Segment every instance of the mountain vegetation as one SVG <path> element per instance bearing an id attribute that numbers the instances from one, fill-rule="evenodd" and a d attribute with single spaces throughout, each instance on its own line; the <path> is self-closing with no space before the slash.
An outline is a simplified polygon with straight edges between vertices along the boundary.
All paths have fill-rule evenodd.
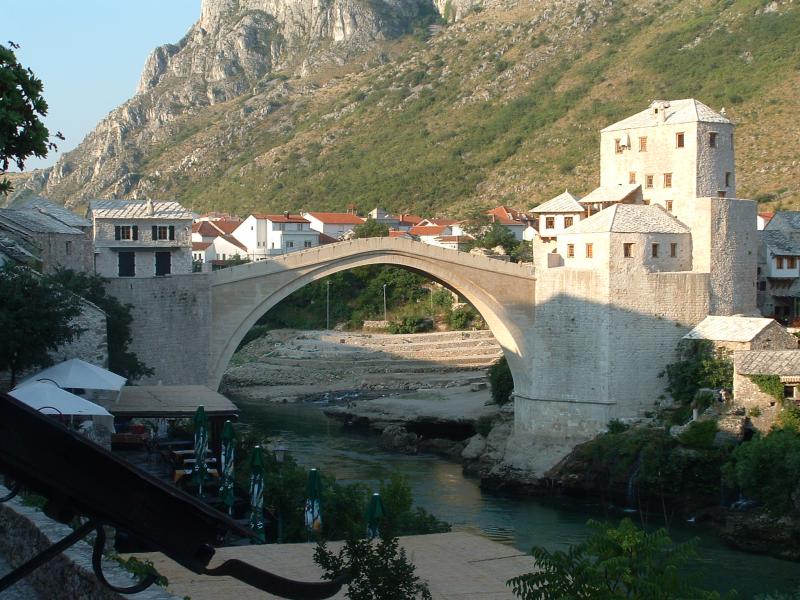
<path id="1" fill-rule="evenodd" d="M 800 122 L 795 117 L 800 107 L 800 7 L 796 2 L 759 0 L 690 0 L 497 2 L 468 8 L 460 5 L 456 21 L 446 7 L 429 12 L 416 4 L 403 25 L 337 55 L 336 44 L 250 69 L 247 62 L 208 66 L 205 73 L 170 67 L 189 51 L 211 56 L 203 40 L 236 29 L 226 21 L 201 39 L 195 27 L 178 45 L 163 47 L 150 62 L 138 95 L 103 121 L 76 150 L 63 157 L 51 172 L 37 173 L 25 186 L 75 206 L 99 196 L 175 197 L 194 210 L 342 210 L 352 203 L 362 212 L 379 205 L 391 211 L 460 216 L 501 202 L 526 209 L 568 188 L 581 195 L 598 185 L 599 129 L 643 108 L 654 98 L 694 97 L 728 114 L 737 124 L 737 195 L 757 199 L 767 207 L 792 207 L 800 203 L 796 141 L 800 136 Z M 226 69 L 225 88 L 211 87 L 213 69 Z M 248 27 L 257 32 L 260 21 L 251 15 Z"/>

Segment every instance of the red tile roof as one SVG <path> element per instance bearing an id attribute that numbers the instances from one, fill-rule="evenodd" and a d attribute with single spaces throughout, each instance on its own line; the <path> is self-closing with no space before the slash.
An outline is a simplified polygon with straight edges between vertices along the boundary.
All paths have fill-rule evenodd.
<path id="1" fill-rule="evenodd" d="M 211 242 L 192 242 L 192 251 L 205 251 L 210 245 L 211 247 Z"/>
<path id="2" fill-rule="evenodd" d="M 484 213 L 492 218 L 492 222 L 497 222 L 504 225 L 522 224 L 521 217 L 521 213 L 515 209 L 501 205 Z"/>
<path id="3" fill-rule="evenodd" d="M 424 220 L 423 218 L 415 215 L 399 214 L 399 220 L 400 224 L 407 225 L 417 225 Z"/>
<path id="4" fill-rule="evenodd" d="M 335 243 L 339 241 L 339 240 L 333 237 L 323 233 L 319 233 L 319 244 L 322 245 L 326 244 Z"/>
<path id="5" fill-rule="evenodd" d="M 235 230 L 241 225 L 241 221 L 236 221 L 219 220 L 211 222 L 213 226 L 219 229 L 226 234 L 231 234 Z"/>
<path id="6" fill-rule="evenodd" d="M 389 237 L 399 238 L 404 237 L 410 237 L 409 232 L 397 230 L 393 229 L 389 231 Z"/>
<path id="7" fill-rule="evenodd" d="M 193 223 L 192 228 L 192 233 L 198 233 L 204 237 L 217 237 L 221 235 L 222 231 L 218 228 L 214 226 L 211 222 L 205 221 L 197 223 Z"/>
<path id="8" fill-rule="evenodd" d="M 419 236 L 432 236 L 441 234 L 446 228 L 445 226 L 435 225 L 437 226 L 417 226 L 410 228 L 408 233 Z"/>
<path id="9" fill-rule="evenodd" d="M 308 212 L 307 214 L 326 224 L 360 224 L 364 222 L 364 219 L 353 214 L 349 213 L 323 212 Z"/>
<path id="10" fill-rule="evenodd" d="M 449 226 L 460 222 L 458 220 L 442 218 L 430 218 L 424 220 L 428 222 L 432 223 L 438 226 Z"/>
<path id="11" fill-rule="evenodd" d="M 295 223 L 310 223 L 306 219 L 299 215 L 269 214 L 255 214 L 251 215 L 260 220 L 268 220 L 272 222 Z"/>
<path id="12" fill-rule="evenodd" d="M 471 238 L 467 236 L 449 235 L 445 235 L 443 236 L 439 236 L 435 239 L 441 242 L 453 242 L 457 243 L 462 242 L 466 243 Z"/>

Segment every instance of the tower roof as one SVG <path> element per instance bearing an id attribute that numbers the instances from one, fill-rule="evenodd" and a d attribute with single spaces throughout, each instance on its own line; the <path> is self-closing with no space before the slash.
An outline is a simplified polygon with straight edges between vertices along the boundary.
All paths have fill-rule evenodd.
<path id="1" fill-rule="evenodd" d="M 715 111 L 701 102 L 692 98 L 686 99 L 667 101 L 656 100 L 646 109 L 609 126 L 601 131 L 605 132 L 635 128 L 654 127 L 663 124 L 677 124 L 697 122 L 724 123 L 728 124 L 732 122 L 725 116 Z"/>

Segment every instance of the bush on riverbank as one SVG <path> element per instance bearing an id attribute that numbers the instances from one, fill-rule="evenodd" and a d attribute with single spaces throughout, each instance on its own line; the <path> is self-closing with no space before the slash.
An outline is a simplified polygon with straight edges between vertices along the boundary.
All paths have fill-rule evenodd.
<path id="1" fill-rule="evenodd" d="M 505 356 L 502 356 L 488 368 L 488 377 L 491 390 L 492 401 L 496 404 L 501 405 L 508 403 L 511 399 L 511 395 L 514 389 L 514 382 Z"/>

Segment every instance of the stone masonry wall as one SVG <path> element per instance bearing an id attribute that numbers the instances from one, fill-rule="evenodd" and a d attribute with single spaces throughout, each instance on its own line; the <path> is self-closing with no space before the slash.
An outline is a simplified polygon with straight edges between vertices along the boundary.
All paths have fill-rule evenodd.
<path id="1" fill-rule="evenodd" d="M 80 541 L 24 578 L 43 599 L 67 599 L 122 600 L 131 597 L 140 600 L 178 600 L 159 586 L 154 585 L 134 596 L 127 596 L 114 592 L 99 583 L 92 570 L 91 564 L 92 548 L 86 541 Z M 16 498 L 0 505 L 0 553 L 12 567 L 16 567 L 72 532 L 70 527 L 51 520 L 38 510 L 23 505 L 20 499 Z M 108 560 L 103 560 L 103 572 L 111 583 L 118 586 L 131 586 L 134 582 L 130 574 L 117 564 Z M 0 487 L 4 495 L 7 489 Z"/>
<path id="2" fill-rule="evenodd" d="M 208 274 L 189 274 L 166 277 L 139 279 L 111 279 L 107 287 L 108 292 L 124 303 L 133 305 L 133 341 L 130 347 L 147 366 L 155 370 L 153 377 L 141 379 L 142 384 L 162 383 L 166 385 L 185 384 L 206 384 L 208 374 L 209 325 L 211 318 L 211 301 Z"/>
<path id="3" fill-rule="evenodd" d="M 734 368 L 733 393 L 733 401 L 736 406 L 741 406 L 745 408 L 750 421 L 756 429 L 764 433 L 768 432 L 776 420 L 782 409 L 781 403 L 777 402 L 775 398 L 761 391 L 759 387 L 746 375 L 739 374 Z M 754 416 L 752 412 L 756 412 L 759 416 Z"/>
<path id="4" fill-rule="evenodd" d="M 93 248 L 91 240 L 86 235 L 79 235 L 51 233 L 35 234 L 36 242 L 41 251 L 42 271 L 45 274 L 53 273 L 60 267 L 80 272 L 93 272 Z"/>

